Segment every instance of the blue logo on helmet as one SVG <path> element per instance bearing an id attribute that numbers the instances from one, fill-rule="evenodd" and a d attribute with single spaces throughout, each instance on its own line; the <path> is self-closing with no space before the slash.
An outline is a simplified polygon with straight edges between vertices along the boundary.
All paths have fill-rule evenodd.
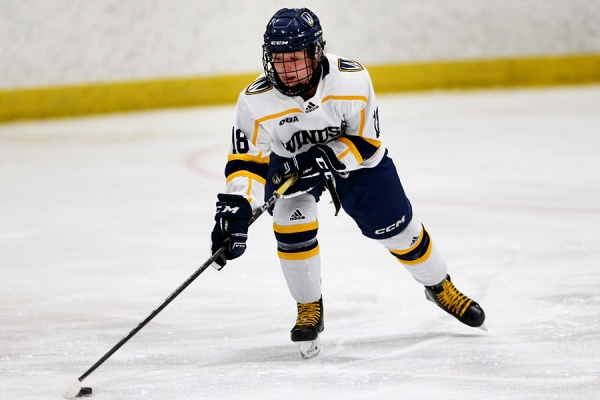
<path id="1" fill-rule="evenodd" d="M 301 14 L 301 18 L 305 20 L 311 27 L 314 25 L 314 20 L 311 15 L 307 12 L 305 12 Z"/>

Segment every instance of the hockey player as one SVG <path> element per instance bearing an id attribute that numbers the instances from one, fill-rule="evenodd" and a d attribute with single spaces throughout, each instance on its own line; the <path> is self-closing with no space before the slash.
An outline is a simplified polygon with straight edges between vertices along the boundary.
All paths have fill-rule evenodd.
<path id="1" fill-rule="evenodd" d="M 378 107 L 369 74 L 359 62 L 326 53 L 321 25 L 316 15 L 306 8 L 283 9 L 276 12 L 266 27 L 263 49 L 264 74 L 239 94 L 231 137 L 230 152 L 225 170 L 226 191 L 218 195 L 216 223 L 211 236 L 213 253 L 225 244 L 226 250 L 219 264 L 241 256 L 245 251 L 249 220 L 252 212 L 287 178 L 296 173 L 298 180 L 272 208 L 273 224 L 281 267 L 290 292 L 297 303 L 298 316 L 290 340 L 300 343 L 303 357 L 318 355 L 318 337 L 324 326 L 321 286 L 321 265 L 317 238 L 318 222 L 317 203 L 326 186 L 334 200 L 357 224 L 364 236 L 376 240 L 404 265 L 417 282 L 425 286 L 426 297 L 463 323 L 472 327 L 481 327 L 486 316 L 479 305 L 456 289 L 451 280 L 444 262 L 425 228 L 413 214 L 391 158 L 380 138 Z"/>

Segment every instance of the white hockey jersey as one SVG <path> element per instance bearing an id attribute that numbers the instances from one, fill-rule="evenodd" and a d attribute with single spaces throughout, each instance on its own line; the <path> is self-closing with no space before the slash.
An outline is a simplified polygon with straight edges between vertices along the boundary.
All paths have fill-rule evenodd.
<path id="1" fill-rule="evenodd" d="M 328 53 L 323 63 L 323 71 L 315 95 L 306 101 L 299 96 L 292 97 L 284 95 L 274 88 L 263 75 L 241 92 L 238 99 L 226 172 L 226 192 L 244 195 L 255 209 L 262 204 L 270 154 L 274 153 L 282 157 L 290 157 L 303 152 L 315 144 L 326 144 L 332 148 L 337 156 L 346 166 L 346 171 L 376 166 L 384 156 L 385 150 L 379 139 L 379 125 L 377 104 L 369 73 L 358 63 Z"/>

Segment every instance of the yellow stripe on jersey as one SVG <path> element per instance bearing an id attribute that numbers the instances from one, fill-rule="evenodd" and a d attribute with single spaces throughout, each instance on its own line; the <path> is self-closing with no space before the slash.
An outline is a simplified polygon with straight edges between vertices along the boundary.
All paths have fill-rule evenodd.
<path id="1" fill-rule="evenodd" d="M 366 141 L 374 146 L 378 148 L 381 146 L 381 141 L 373 139 L 367 138 L 362 138 Z"/>
<path id="2" fill-rule="evenodd" d="M 248 181 L 248 189 L 246 193 L 248 198 L 248 201 L 251 205 L 253 200 L 251 196 L 252 191 L 253 181 L 251 178 L 247 177 Z"/>
<path id="3" fill-rule="evenodd" d="M 338 156 L 339 161 L 340 160 L 344 158 L 351 150 L 351 149 L 349 146 L 345 151 Z"/>
<path id="4" fill-rule="evenodd" d="M 341 154 L 339 158 L 340 160 L 344 157 L 350 152 L 352 152 L 358 163 L 359 164 L 360 164 L 364 161 L 363 158 L 358 150 L 354 144 L 349 139 L 342 137 L 338 139 L 338 141 L 343 143 L 349 148 Z"/>
<path id="5" fill-rule="evenodd" d="M 256 120 L 255 121 L 254 126 L 254 130 L 252 139 L 252 143 L 255 147 L 258 136 L 259 127 L 262 122 L 272 119 L 278 118 L 288 114 L 295 113 L 303 113 L 303 110 L 296 108 L 293 109 L 286 110 L 276 114 L 270 115 L 265 116 Z"/>
<path id="6" fill-rule="evenodd" d="M 262 152 L 257 156 L 250 155 L 244 154 L 229 154 L 227 160 L 228 161 L 234 161 L 238 160 L 243 161 L 248 161 L 260 164 L 268 164 L 270 160 L 269 157 L 261 157 L 262 153 Z"/>
<path id="7" fill-rule="evenodd" d="M 290 234 L 294 233 L 305 232 L 313 230 L 318 229 L 318 221 L 307 223 L 294 225 L 290 225 L 282 226 L 284 225 L 273 224 L 273 228 L 274 232 L 284 234 Z"/>
<path id="8" fill-rule="evenodd" d="M 365 121 L 365 108 L 361 109 L 360 119 L 360 123 L 358 136 L 362 138 L 363 132 Z"/>
<path id="9" fill-rule="evenodd" d="M 315 256 L 319 253 L 320 249 L 318 245 L 316 247 L 310 250 L 302 252 L 292 253 L 286 253 L 279 251 L 278 250 L 278 254 L 279 258 L 287 260 L 303 260 L 308 259 Z"/>
<path id="10" fill-rule="evenodd" d="M 333 100 L 360 100 L 366 103 L 368 102 L 367 97 L 365 96 L 339 96 L 331 95 L 323 98 L 322 103 L 325 103 L 326 101 Z"/>
<path id="11" fill-rule="evenodd" d="M 235 172 L 226 177 L 226 183 L 228 183 L 232 180 L 238 177 L 246 177 L 255 180 L 264 185 L 266 185 L 266 180 L 259 175 L 250 172 L 246 170 L 239 170 Z"/>
<path id="12" fill-rule="evenodd" d="M 332 96 L 327 96 L 322 99 L 322 104 L 330 100 L 345 100 L 349 101 L 358 100 L 367 103 L 368 101 L 367 97 L 363 96 L 338 96 L 330 95 Z M 365 120 L 365 111 L 363 107 L 360 116 L 360 123 L 358 135 L 360 137 L 362 137 L 364 128 Z"/>

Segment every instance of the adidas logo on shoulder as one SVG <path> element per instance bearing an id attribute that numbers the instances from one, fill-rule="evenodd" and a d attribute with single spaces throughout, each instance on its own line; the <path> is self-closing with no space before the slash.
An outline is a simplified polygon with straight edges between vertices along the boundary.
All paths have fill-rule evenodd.
<path id="1" fill-rule="evenodd" d="M 306 219 L 306 218 L 301 212 L 299 209 L 296 209 L 290 218 L 290 221 L 296 221 Z"/>
<path id="2" fill-rule="evenodd" d="M 313 104 L 315 103 L 309 102 L 305 110 L 305 113 L 309 113 L 318 109 L 319 107 L 320 106 Z"/>

